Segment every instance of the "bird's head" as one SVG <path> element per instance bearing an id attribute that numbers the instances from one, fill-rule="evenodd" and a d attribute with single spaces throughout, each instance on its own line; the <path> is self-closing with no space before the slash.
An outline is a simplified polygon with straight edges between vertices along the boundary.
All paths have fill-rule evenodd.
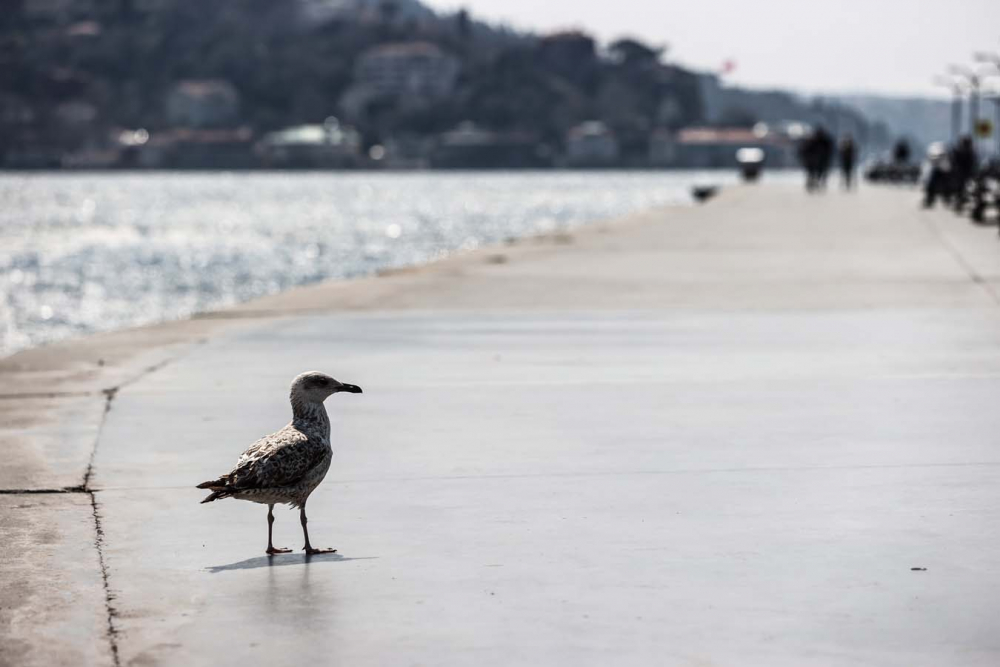
<path id="1" fill-rule="evenodd" d="M 343 383 L 325 374 L 314 371 L 299 374 L 293 381 L 291 387 L 291 399 L 293 403 L 303 402 L 314 403 L 321 403 L 332 394 L 341 392 L 354 393 L 362 393 L 362 389 L 355 385 Z"/>

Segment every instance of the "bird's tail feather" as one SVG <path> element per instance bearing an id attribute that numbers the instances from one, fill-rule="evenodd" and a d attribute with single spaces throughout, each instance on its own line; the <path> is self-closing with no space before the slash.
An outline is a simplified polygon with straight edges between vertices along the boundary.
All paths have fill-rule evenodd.
<path id="1" fill-rule="evenodd" d="M 201 504 L 212 502 L 218 499 L 222 499 L 228 497 L 232 495 L 228 490 L 221 489 L 219 490 L 213 491 L 210 495 L 203 499 L 200 503 Z"/>
<path id="2" fill-rule="evenodd" d="M 204 482 L 196 486 L 196 488 L 203 489 L 208 489 L 213 492 L 200 502 L 203 504 L 231 496 L 232 492 L 228 487 L 228 478 L 225 476 L 217 479 Z"/>
<path id="3" fill-rule="evenodd" d="M 196 488 L 203 489 L 208 489 L 223 488 L 227 486 L 229 481 L 228 475 L 216 479 L 203 482 L 198 484 Z"/>

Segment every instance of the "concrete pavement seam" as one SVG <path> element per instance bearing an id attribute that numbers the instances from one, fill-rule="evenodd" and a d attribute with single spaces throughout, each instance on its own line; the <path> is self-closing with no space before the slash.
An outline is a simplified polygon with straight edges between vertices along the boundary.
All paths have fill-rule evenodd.
<path id="1" fill-rule="evenodd" d="M 55 391 L 51 392 L 32 392 L 5 394 L 0 394 L 0 400 L 33 399 L 68 398 L 77 397 L 83 397 L 96 395 L 99 392 L 83 391 Z"/>
<path id="2" fill-rule="evenodd" d="M 120 387 L 113 387 L 102 391 L 106 398 L 103 412 L 95 434 L 94 442 L 80 488 L 85 492 L 91 493 L 90 484 L 94 469 L 94 463 L 101 434 L 112 406 L 113 401 Z"/>
<path id="3" fill-rule="evenodd" d="M 118 630 L 115 623 L 118 611 L 114 605 L 115 596 L 110 586 L 109 569 L 104 552 L 105 536 L 96 493 L 90 486 L 94 470 L 94 464 L 100 440 L 115 398 L 121 389 L 136 382 L 170 363 L 174 359 L 166 359 L 143 370 L 135 376 L 124 381 L 119 385 L 101 390 L 106 398 L 105 407 L 95 437 L 88 465 L 81 486 L 67 489 L 61 492 L 83 492 L 89 495 L 91 505 L 95 531 L 94 546 L 97 552 L 105 600 L 105 606 L 107 621 L 107 637 L 114 667 L 121 667 L 118 642 Z"/>
<path id="4" fill-rule="evenodd" d="M 81 491 L 90 492 L 90 482 L 94 469 L 94 463 L 101 434 L 114 400 L 120 390 L 163 368 L 175 359 L 169 358 L 144 369 L 134 376 L 123 381 L 118 385 L 100 390 L 106 398 L 105 405 L 100 424 L 98 426 L 88 463 L 80 488 Z"/>
<path id="5" fill-rule="evenodd" d="M 89 495 L 95 531 L 94 546 L 97 553 L 105 600 L 105 609 L 107 621 L 107 631 L 106 635 L 114 667 L 121 667 L 118 644 L 118 634 L 115 622 L 117 611 L 113 604 L 114 596 L 110 587 L 108 567 L 105 559 L 104 548 L 104 533 L 95 492 L 89 486 L 93 474 L 95 457 L 102 433 L 112 406 L 113 401 L 120 387 L 115 387 L 104 390 L 106 401 L 104 411 L 96 433 L 88 465 L 80 489 Z"/>
<path id="6" fill-rule="evenodd" d="M 957 248 L 934 222 L 923 216 L 921 216 L 927 226 L 956 262 L 969 277 L 973 283 L 979 285 L 996 304 L 1000 306 L 1000 295 L 995 291 L 990 283 L 974 269 Z"/>
<path id="7" fill-rule="evenodd" d="M 0 495 L 19 495 L 42 494 L 60 494 L 87 493 L 88 491 L 82 487 L 77 486 L 75 487 L 52 488 L 42 489 L 0 489 Z"/>
<path id="8" fill-rule="evenodd" d="M 117 611 L 114 605 L 114 595 L 110 588 L 108 568 L 104 553 L 104 533 L 102 525 L 95 492 L 87 491 L 90 498 L 95 527 L 95 539 L 94 544 L 97 551 L 102 581 L 105 597 L 105 603 L 107 619 L 107 637 L 114 667 L 121 667 L 118 643 L 118 632 L 115 622 Z"/>

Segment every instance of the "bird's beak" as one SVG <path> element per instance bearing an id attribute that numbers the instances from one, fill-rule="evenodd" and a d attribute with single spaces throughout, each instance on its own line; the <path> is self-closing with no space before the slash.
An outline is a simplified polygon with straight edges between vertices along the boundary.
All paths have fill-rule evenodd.
<path id="1" fill-rule="evenodd" d="M 341 384 L 339 391 L 343 392 L 354 393 L 363 393 L 361 388 L 358 386 L 350 384 Z"/>

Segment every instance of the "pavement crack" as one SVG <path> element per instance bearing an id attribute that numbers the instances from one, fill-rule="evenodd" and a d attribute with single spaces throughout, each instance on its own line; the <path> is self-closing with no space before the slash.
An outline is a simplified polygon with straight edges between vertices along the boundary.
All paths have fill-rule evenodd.
<path id="1" fill-rule="evenodd" d="M 42 399 L 65 398 L 94 396 L 98 392 L 86 391 L 52 391 L 50 392 L 33 392 L 11 393 L 0 394 L 0 400 L 35 399 Z"/>
<path id="2" fill-rule="evenodd" d="M 103 393 L 111 398 L 120 390 L 128 386 L 130 386 L 152 374 L 162 369 L 174 361 L 176 359 L 171 357 L 149 366 L 141 370 L 133 376 L 124 380 L 119 385 L 104 389 Z"/>
<path id="3" fill-rule="evenodd" d="M 94 545 L 97 553 L 105 599 L 105 607 L 107 619 L 107 637 L 114 667 L 122 667 L 118 643 L 118 630 L 116 624 L 117 610 L 114 604 L 115 596 L 110 585 L 108 565 L 105 556 L 105 535 L 102 524 L 102 520 L 95 492 L 90 486 L 93 476 L 96 456 L 103 432 L 108 420 L 114 401 L 120 390 L 161 369 L 173 360 L 166 359 L 145 369 L 116 386 L 103 389 L 102 392 L 105 397 L 105 404 L 101 419 L 98 425 L 86 470 L 81 485 L 74 487 L 69 487 L 54 492 L 68 493 L 75 492 L 89 494 L 95 530 Z"/>
<path id="4" fill-rule="evenodd" d="M 94 441 L 81 484 L 79 488 L 86 492 L 91 492 L 90 487 L 91 480 L 93 475 L 96 456 L 101 436 L 108 418 L 114 399 L 117 394 L 119 387 L 114 387 L 103 391 L 106 398 L 103 412 L 95 434 Z"/>
<path id="5" fill-rule="evenodd" d="M 60 494 L 83 493 L 88 493 L 88 490 L 81 486 L 75 486 L 71 487 L 49 488 L 1 489 L 0 490 L 0 495 L 16 495 L 39 494 Z"/>
<path id="6" fill-rule="evenodd" d="M 110 586 L 109 577 L 109 571 L 104 552 L 104 534 L 101 517 L 95 492 L 87 491 L 90 497 L 95 529 L 95 539 L 94 544 L 97 552 L 105 599 L 105 605 L 107 620 L 107 637 L 114 667 L 121 667 L 118 643 L 118 630 L 116 626 L 117 610 L 114 605 L 115 597 Z"/>
<path id="7" fill-rule="evenodd" d="M 924 218 L 925 224 L 966 275 L 972 283 L 978 285 L 996 304 L 1000 305 L 1000 295 L 984 277 L 978 273 L 974 267 L 965 257 L 959 249 L 933 221 Z"/>
<path id="8" fill-rule="evenodd" d="M 52 399 L 59 398 L 73 398 L 103 395 L 111 399 L 121 389 L 142 379 L 148 375 L 161 369 L 173 361 L 173 359 L 167 359 L 143 369 L 134 376 L 126 379 L 118 385 L 95 391 L 82 390 L 78 391 L 19 392 L 13 393 L 0 393 L 0 400 Z"/>
<path id="9" fill-rule="evenodd" d="M 81 485 L 79 487 L 82 491 L 91 492 L 90 485 L 93 476 L 96 457 L 101 437 L 116 397 L 122 389 L 135 383 L 153 373 L 163 368 L 173 361 L 173 358 L 169 358 L 145 368 L 135 375 L 114 386 L 106 388 L 100 391 L 105 397 L 105 404 L 101 419 L 98 425 L 88 462 Z"/>

